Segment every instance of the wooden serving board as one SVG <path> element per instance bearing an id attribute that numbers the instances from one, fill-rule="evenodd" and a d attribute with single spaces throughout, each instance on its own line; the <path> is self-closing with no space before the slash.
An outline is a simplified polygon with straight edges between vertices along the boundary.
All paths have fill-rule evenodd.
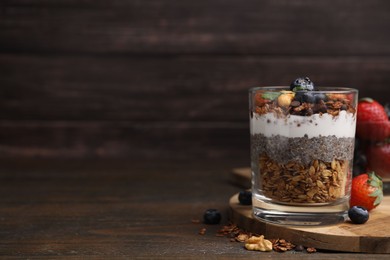
<path id="1" fill-rule="evenodd" d="M 244 206 L 239 204 L 238 199 L 238 193 L 231 197 L 229 202 L 230 210 L 230 220 L 239 227 L 243 229 L 254 233 L 261 234 L 270 239 L 275 238 L 280 238 L 288 240 L 295 244 L 300 244 L 309 247 L 313 247 L 320 249 L 350 252 L 379 253 L 390 253 L 390 196 L 385 196 L 381 204 L 375 209 L 370 212 L 370 218 L 365 224 L 359 225 L 348 222 L 333 225 L 314 227 L 288 226 L 271 224 L 257 220 L 253 217 L 251 206 Z M 245 184 L 244 181 L 250 182 L 250 171 L 246 168 L 240 168 L 233 171 L 234 177 L 241 181 L 240 185 Z"/>

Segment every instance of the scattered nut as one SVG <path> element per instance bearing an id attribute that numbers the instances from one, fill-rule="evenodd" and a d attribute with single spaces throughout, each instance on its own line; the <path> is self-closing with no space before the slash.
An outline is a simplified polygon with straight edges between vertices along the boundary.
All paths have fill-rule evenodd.
<path id="1" fill-rule="evenodd" d="M 262 235 L 260 236 L 252 236 L 246 241 L 245 248 L 248 250 L 252 250 L 265 252 L 268 251 L 272 251 L 273 247 L 272 246 L 272 242 L 263 238 L 265 237 Z"/>
<path id="2" fill-rule="evenodd" d="M 309 247 L 305 250 L 309 253 L 314 253 L 318 251 L 313 247 Z"/>
<path id="3" fill-rule="evenodd" d="M 277 251 L 278 252 L 285 252 L 291 250 L 295 248 L 295 245 L 283 239 L 276 239 L 272 240 L 269 241 L 271 241 L 273 246 L 273 250 Z"/>
<path id="4" fill-rule="evenodd" d="M 206 228 L 201 228 L 199 231 L 200 236 L 201 235 L 204 235 L 206 232 Z"/>
<path id="5" fill-rule="evenodd" d="M 241 242 L 246 242 L 248 240 L 249 236 L 248 234 L 238 234 L 235 238 L 236 241 Z"/>

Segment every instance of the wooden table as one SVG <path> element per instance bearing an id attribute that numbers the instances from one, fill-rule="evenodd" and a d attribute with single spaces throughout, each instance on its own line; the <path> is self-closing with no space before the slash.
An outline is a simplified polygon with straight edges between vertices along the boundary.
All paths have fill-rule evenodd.
<path id="1" fill-rule="evenodd" d="M 237 160 L 221 160 L 201 159 L 174 161 L 151 160 L 17 160 L 1 160 L 0 203 L 0 256 L 6 258 L 30 258 L 49 259 L 65 257 L 84 258 L 115 258 L 156 257 L 171 258 L 175 257 L 208 258 L 238 258 L 257 259 L 261 257 L 280 259 L 295 257 L 306 259 L 340 258 L 369 259 L 385 258 L 389 255 L 374 255 L 333 252 L 319 252 L 312 254 L 291 251 L 286 253 L 269 252 L 265 253 L 246 251 L 241 243 L 231 241 L 226 237 L 217 237 L 216 234 L 223 224 L 228 223 L 227 214 L 229 197 L 242 189 L 231 182 L 230 170 L 237 165 Z M 221 225 L 205 225 L 193 221 L 202 219 L 203 212 L 209 208 L 218 208 L 223 214 Z M 204 235 L 199 234 L 200 228 L 207 228 Z"/>

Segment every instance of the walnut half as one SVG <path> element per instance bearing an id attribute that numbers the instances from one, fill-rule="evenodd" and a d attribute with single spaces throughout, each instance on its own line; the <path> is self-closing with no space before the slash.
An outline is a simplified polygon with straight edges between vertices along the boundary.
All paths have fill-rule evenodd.
<path id="1" fill-rule="evenodd" d="M 248 250 L 261 251 L 265 252 L 266 251 L 272 251 L 273 248 L 272 243 L 271 241 L 264 239 L 264 236 L 262 235 L 260 236 L 252 236 L 246 241 L 245 248 Z"/>

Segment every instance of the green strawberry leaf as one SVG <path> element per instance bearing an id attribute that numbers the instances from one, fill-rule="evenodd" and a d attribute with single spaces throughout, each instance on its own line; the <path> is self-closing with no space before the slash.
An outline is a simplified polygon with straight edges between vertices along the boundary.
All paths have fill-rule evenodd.
<path id="1" fill-rule="evenodd" d="M 383 192 L 382 194 L 377 196 L 374 202 L 374 206 L 379 205 L 381 202 L 383 198 Z"/>
<path id="2" fill-rule="evenodd" d="M 375 201 L 374 202 L 374 206 L 379 205 L 381 202 L 383 198 L 383 185 L 382 178 L 379 176 L 375 174 L 375 172 L 371 171 L 373 172 L 369 172 L 368 175 L 369 177 L 368 182 L 372 187 L 376 188 L 375 191 L 368 195 L 371 197 L 376 197 Z"/>
<path id="3" fill-rule="evenodd" d="M 265 92 L 262 96 L 262 98 L 270 100 L 273 100 L 277 98 L 280 94 L 279 92 Z"/>

